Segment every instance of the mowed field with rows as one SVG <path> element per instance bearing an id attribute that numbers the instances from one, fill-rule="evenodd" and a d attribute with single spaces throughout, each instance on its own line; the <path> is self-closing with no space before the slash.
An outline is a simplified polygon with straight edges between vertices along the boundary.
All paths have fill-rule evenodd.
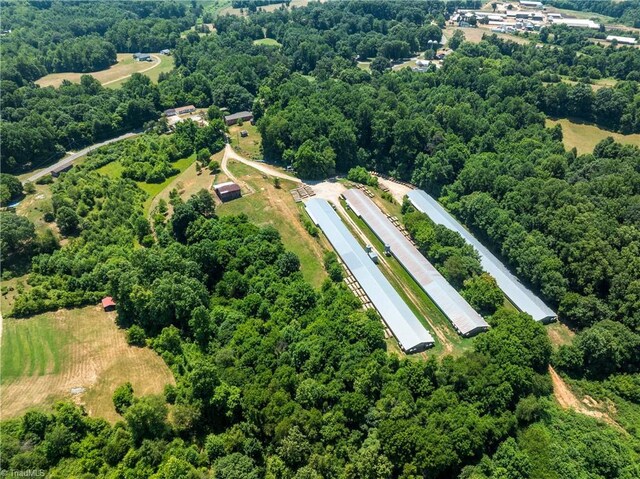
<path id="1" fill-rule="evenodd" d="M 136 395 L 162 393 L 165 385 L 174 383 L 174 378 L 163 360 L 150 349 L 133 347 L 127 344 L 124 330 L 119 329 L 114 323 L 115 313 L 105 313 L 100 306 L 90 306 L 82 308 L 47 313 L 20 320 L 5 319 L 2 336 L 0 398 L 2 405 L 0 420 L 15 417 L 32 408 L 48 409 L 57 400 L 70 399 L 79 404 L 83 404 L 89 414 L 113 421 L 120 419 L 113 406 L 111 397 L 115 388 L 128 381 L 132 383 Z"/>

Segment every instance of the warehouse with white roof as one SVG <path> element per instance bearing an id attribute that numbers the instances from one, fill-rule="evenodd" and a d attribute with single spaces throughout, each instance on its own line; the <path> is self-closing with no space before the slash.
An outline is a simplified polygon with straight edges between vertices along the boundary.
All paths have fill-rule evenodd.
<path id="1" fill-rule="evenodd" d="M 483 269 L 494 277 L 498 285 L 511 302 L 521 311 L 530 314 L 535 321 L 549 322 L 554 320 L 558 316 L 543 301 L 517 279 L 501 262 L 432 197 L 422 190 L 413 190 L 406 195 L 414 207 L 419 211 L 427 215 L 435 222 L 457 232 L 479 252 Z"/>
<path id="2" fill-rule="evenodd" d="M 436 269 L 387 217 L 376 205 L 373 201 L 360 190 L 351 189 L 342 194 L 348 205 L 355 214 L 364 220 L 371 229 L 382 242 L 390 246 L 390 252 L 401 264 L 450 321 L 460 335 L 467 337 L 489 329 L 489 325 L 448 282 Z"/>
<path id="3" fill-rule="evenodd" d="M 319 198 L 314 198 L 307 201 L 305 205 L 307 212 L 313 221 L 324 233 L 346 266 L 365 292 L 386 324 L 393 333 L 402 349 L 407 353 L 416 353 L 434 345 L 434 339 L 373 262 L 365 251 L 347 229 L 338 215 L 327 201 Z"/>

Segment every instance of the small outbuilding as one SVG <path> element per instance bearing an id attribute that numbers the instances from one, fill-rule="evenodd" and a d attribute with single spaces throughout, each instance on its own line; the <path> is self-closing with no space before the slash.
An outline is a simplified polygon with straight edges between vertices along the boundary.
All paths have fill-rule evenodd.
<path id="1" fill-rule="evenodd" d="M 139 61 L 145 61 L 149 62 L 152 61 L 152 58 L 150 54 L 144 53 L 134 53 L 133 56 L 134 60 Z"/>
<path id="2" fill-rule="evenodd" d="M 249 134 L 247 130 L 241 130 L 240 134 L 242 138 L 243 137 L 248 137 Z"/>
<path id="3" fill-rule="evenodd" d="M 243 111 L 224 116 L 225 125 L 230 126 L 236 124 L 241 121 L 243 122 L 248 121 L 253 121 L 253 113 L 249 111 Z"/>
<path id="4" fill-rule="evenodd" d="M 108 296 L 103 298 L 101 302 L 102 304 L 103 310 L 106 312 L 114 311 L 116 307 L 116 303 L 114 301 L 112 297 Z"/>
<path id="5" fill-rule="evenodd" d="M 169 49 L 164 49 L 160 51 L 160 54 L 165 55 L 170 55 L 170 53 L 171 53 Z"/>
<path id="6" fill-rule="evenodd" d="M 55 178 L 59 176 L 61 173 L 66 172 L 73 168 L 74 165 L 71 163 L 67 163 L 54 167 L 51 171 L 51 176 Z"/>
<path id="7" fill-rule="evenodd" d="M 217 195 L 221 201 L 225 202 L 233 200 L 241 197 L 241 190 L 240 186 L 233 182 L 227 182 L 214 185 L 214 189 Z"/>

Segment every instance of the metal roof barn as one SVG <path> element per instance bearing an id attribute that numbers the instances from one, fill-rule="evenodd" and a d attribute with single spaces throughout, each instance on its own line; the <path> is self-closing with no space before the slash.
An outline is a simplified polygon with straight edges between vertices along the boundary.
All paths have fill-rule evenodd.
<path id="1" fill-rule="evenodd" d="M 434 345 L 434 339 L 424 327 L 389 282 L 378 269 L 365 251 L 347 229 L 338 215 L 327 201 L 319 198 L 314 198 L 307 201 L 305 205 L 307 211 L 313 222 L 320 227 L 336 251 L 367 295 L 381 316 L 386 325 L 390 328 L 404 351 L 408 353 L 418 352 Z"/>
<path id="2" fill-rule="evenodd" d="M 521 311 L 530 314 L 534 320 L 546 322 L 553 321 L 557 315 L 537 296 L 520 282 L 508 269 L 503 263 L 484 246 L 432 197 L 422 190 L 413 190 L 406 195 L 417 210 L 428 215 L 434 222 L 457 232 L 471 245 L 479 252 L 483 269 L 494 277 L 498 285 L 513 304 Z"/>
<path id="3" fill-rule="evenodd" d="M 376 235 L 384 243 L 389 244 L 391 253 L 401 264 L 450 321 L 459 334 L 466 337 L 487 330 L 489 325 L 446 280 L 422 254 L 369 198 L 361 190 L 351 189 L 343 194 L 349 206 L 357 216 L 363 219 Z"/>

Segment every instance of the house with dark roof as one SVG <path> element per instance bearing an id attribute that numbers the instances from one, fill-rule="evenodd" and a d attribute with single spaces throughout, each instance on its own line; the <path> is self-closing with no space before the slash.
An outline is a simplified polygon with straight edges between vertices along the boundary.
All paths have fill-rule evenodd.
<path id="1" fill-rule="evenodd" d="M 243 111 L 239 112 L 224 116 L 225 125 L 230 126 L 236 124 L 241 121 L 243 122 L 248 121 L 252 121 L 254 117 L 252 112 L 248 111 Z"/>
<path id="2" fill-rule="evenodd" d="M 133 56 L 134 60 L 139 61 L 147 61 L 149 62 L 153 60 L 150 54 L 144 53 L 134 53 Z"/>

